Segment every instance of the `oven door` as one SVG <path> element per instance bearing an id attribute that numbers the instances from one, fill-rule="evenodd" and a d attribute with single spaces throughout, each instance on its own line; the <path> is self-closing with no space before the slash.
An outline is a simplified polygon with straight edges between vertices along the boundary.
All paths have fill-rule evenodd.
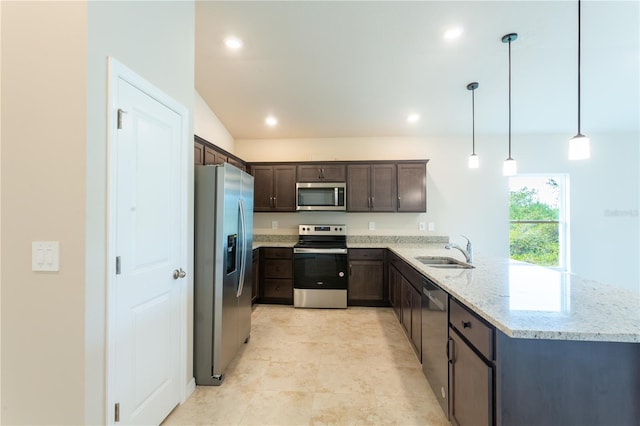
<path id="1" fill-rule="evenodd" d="M 346 290 L 348 286 L 348 265 L 347 250 L 339 248 L 330 249 L 302 248 L 294 248 L 294 281 L 293 283 L 294 289 L 313 289 L 317 290 L 328 289 L 335 289 Z"/>

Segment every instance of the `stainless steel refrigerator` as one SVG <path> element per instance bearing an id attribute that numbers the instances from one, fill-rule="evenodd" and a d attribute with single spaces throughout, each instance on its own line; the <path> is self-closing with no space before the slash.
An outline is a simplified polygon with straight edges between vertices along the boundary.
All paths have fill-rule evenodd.
<path id="1" fill-rule="evenodd" d="M 253 177 L 237 168 L 226 163 L 222 165 L 195 166 L 195 273 L 194 296 L 194 372 L 197 385 L 220 385 L 223 381 L 226 368 L 242 344 L 249 340 L 251 326 L 252 254 L 253 219 Z"/>

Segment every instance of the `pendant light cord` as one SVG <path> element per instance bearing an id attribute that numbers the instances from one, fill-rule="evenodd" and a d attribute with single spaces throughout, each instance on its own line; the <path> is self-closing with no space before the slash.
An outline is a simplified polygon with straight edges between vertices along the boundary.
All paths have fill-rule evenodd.
<path id="1" fill-rule="evenodd" d="M 475 89 L 473 89 L 472 92 L 472 154 L 475 155 Z"/>
<path id="2" fill-rule="evenodd" d="M 512 159 L 511 154 L 511 39 L 510 37 L 508 42 L 509 52 L 509 75 L 508 79 L 509 87 L 509 91 L 508 114 L 508 119 L 509 123 L 508 127 L 509 145 L 509 154 L 508 159 Z"/>
<path id="3" fill-rule="evenodd" d="M 582 134 L 581 133 L 581 2 L 582 1 L 578 0 L 578 135 Z"/>

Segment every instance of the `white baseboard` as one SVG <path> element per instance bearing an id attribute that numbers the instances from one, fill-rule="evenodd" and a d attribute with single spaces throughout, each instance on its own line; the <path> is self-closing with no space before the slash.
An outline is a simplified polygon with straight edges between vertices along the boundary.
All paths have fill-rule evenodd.
<path id="1" fill-rule="evenodd" d="M 196 385 L 195 378 L 192 378 L 187 384 L 185 387 L 184 392 L 184 396 L 181 402 L 181 404 L 185 402 L 191 395 L 195 390 L 196 389 Z"/>

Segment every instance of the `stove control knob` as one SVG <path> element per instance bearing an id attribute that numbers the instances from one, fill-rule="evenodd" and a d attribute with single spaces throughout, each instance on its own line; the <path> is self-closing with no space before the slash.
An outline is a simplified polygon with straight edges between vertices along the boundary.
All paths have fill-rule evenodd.
<path id="1" fill-rule="evenodd" d="M 340 278 L 344 277 L 345 273 L 344 275 L 344 272 L 339 272 L 338 274 Z"/>

